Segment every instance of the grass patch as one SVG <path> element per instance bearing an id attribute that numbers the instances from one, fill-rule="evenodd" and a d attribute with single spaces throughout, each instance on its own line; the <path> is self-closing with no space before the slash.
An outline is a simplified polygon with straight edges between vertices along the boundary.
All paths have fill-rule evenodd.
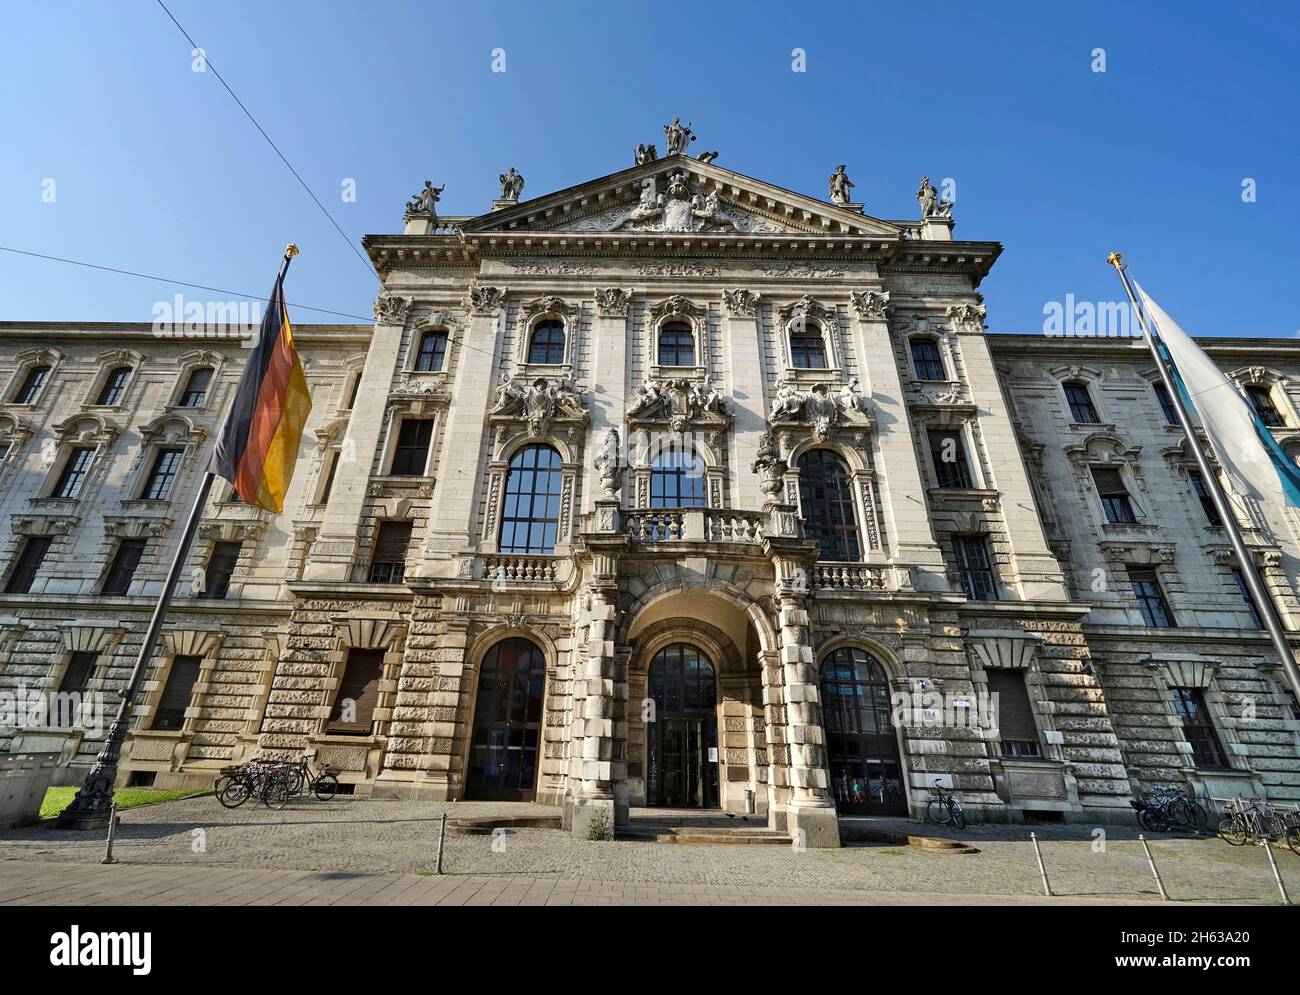
<path id="1" fill-rule="evenodd" d="M 116 790 L 114 796 L 119 810 L 174 800 L 204 793 L 207 789 L 193 789 L 169 791 L 141 788 L 124 788 Z M 77 786 L 58 786 L 49 788 L 42 802 L 40 813 L 40 818 L 50 818 L 58 815 L 73 799 L 79 789 Z"/>

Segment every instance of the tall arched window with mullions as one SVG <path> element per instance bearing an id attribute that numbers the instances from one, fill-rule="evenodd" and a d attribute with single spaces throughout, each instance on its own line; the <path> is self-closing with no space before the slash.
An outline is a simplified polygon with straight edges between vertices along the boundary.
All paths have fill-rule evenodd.
<path id="1" fill-rule="evenodd" d="M 651 471 L 650 506 L 656 508 L 701 507 L 705 505 L 705 468 L 702 460 L 692 448 L 674 442 L 662 450 L 655 457 Z"/>
<path id="2" fill-rule="evenodd" d="M 798 463 L 800 503 L 807 536 L 819 542 L 821 559 L 833 561 L 857 561 L 861 555 L 861 544 L 851 481 L 844 463 L 835 453 L 825 449 L 812 449 L 801 456 Z"/>
<path id="3" fill-rule="evenodd" d="M 535 444 L 524 447 L 510 461 L 503 504 L 499 552 L 529 554 L 549 554 L 554 552 L 557 535 L 562 478 L 560 457 L 556 450 L 546 445 Z"/>

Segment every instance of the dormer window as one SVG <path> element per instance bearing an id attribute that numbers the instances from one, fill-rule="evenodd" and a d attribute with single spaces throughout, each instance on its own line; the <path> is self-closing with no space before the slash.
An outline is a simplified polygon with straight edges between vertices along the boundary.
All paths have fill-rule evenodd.
<path id="1" fill-rule="evenodd" d="M 205 405 L 213 371 L 212 367 L 199 367 L 192 371 L 179 403 L 181 407 L 194 408 L 200 408 Z"/>
<path id="2" fill-rule="evenodd" d="M 566 337 L 564 325 L 560 320 L 547 318 L 537 322 L 533 328 L 529 344 L 528 363 L 535 365 L 560 365 L 564 363 L 565 355 Z"/>
<path id="3" fill-rule="evenodd" d="M 116 367 L 109 372 L 95 404 L 103 406 L 112 406 L 120 404 L 132 372 L 132 367 Z"/>
<path id="4" fill-rule="evenodd" d="M 791 365 L 797 369 L 828 369 L 825 340 L 820 325 L 809 320 L 792 326 L 790 334 Z"/>
<path id="5" fill-rule="evenodd" d="M 679 367 L 696 366 L 695 336 L 692 328 L 688 322 L 674 321 L 665 323 L 660 329 L 658 335 L 658 362 L 660 366 Z"/>
<path id="6" fill-rule="evenodd" d="M 1245 388 L 1246 396 L 1254 411 L 1259 417 L 1265 426 L 1272 428 L 1283 427 L 1284 423 L 1280 414 L 1273 402 L 1271 394 L 1268 388 L 1258 385 L 1250 385 Z"/>

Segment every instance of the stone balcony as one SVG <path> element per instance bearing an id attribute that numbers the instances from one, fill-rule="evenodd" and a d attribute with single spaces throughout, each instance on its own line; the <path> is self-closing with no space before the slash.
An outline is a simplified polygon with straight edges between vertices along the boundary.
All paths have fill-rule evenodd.
<path id="1" fill-rule="evenodd" d="M 761 544 L 765 534 L 766 514 L 759 512 L 736 511 L 728 509 L 688 508 L 684 509 L 641 510 L 625 512 L 623 518 L 625 530 L 634 543 L 688 542 Z"/>

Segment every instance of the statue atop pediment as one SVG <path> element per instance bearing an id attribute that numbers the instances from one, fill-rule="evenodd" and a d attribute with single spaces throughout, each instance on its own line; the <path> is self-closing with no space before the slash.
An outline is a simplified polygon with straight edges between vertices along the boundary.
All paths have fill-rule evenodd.
<path id="1" fill-rule="evenodd" d="M 952 217 L 953 201 L 947 198 L 940 198 L 939 191 L 931 184 L 928 176 L 923 176 L 916 194 L 916 198 L 921 208 L 922 219 L 933 217 Z"/>
<path id="2" fill-rule="evenodd" d="M 642 144 L 638 144 L 634 150 L 634 161 L 635 165 L 643 165 L 646 163 L 656 161 L 658 156 L 655 144 L 648 145 Z"/>
<path id="3" fill-rule="evenodd" d="M 518 201 L 524 187 L 524 177 L 518 173 L 515 167 L 511 166 L 506 174 L 499 174 L 499 179 L 501 190 L 501 200 Z"/>
<path id="4" fill-rule="evenodd" d="M 679 117 L 674 117 L 672 122 L 662 127 L 666 137 L 666 155 L 686 154 L 689 144 L 698 137 L 693 133 L 691 123 L 681 125 Z"/>
<path id="5" fill-rule="evenodd" d="M 430 218 L 436 218 L 436 206 L 446 185 L 435 188 L 431 185 L 431 181 L 426 179 L 424 183 L 424 188 L 416 193 L 406 204 L 406 212 L 407 220 L 417 217 Z"/>
<path id="6" fill-rule="evenodd" d="M 854 186 L 845 173 L 846 165 L 842 164 L 837 166 L 835 172 L 830 176 L 829 183 L 830 202 L 837 205 L 847 205 L 850 201 L 850 191 Z"/>

